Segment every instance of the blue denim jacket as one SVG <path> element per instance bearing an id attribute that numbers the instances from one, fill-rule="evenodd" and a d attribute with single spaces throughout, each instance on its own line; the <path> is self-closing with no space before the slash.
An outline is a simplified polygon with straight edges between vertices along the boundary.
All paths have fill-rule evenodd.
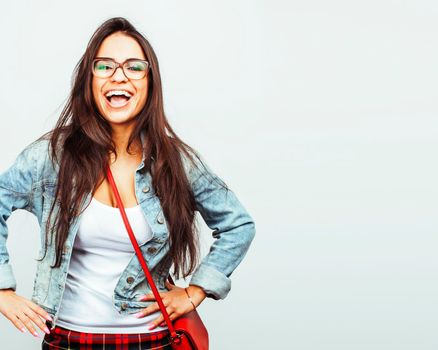
<path id="1" fill-rule="evenodd" d="M 58 269 L 51 267 L 55 260 L 55 242 L 48 242 L 48 250 L 43 260 L 45 241 L 45 226 L 50 208 L 54 200 L 57 177 L 57 166 L 53 166 L 49 156 L 49 140 L 39 140 L 28 145 L 19 154 L 12 165 L 0 174 L 0 289 L 12 288 L 16 291 L 16 281 L 13 274 L 6 245 L 8 230 L 6 222 L 14 210 L 23 209 L 33 213 L 37 218 L 41 229 L 40 236 L 41 244 L 31 300 L 47 311 L 54 319 L 52 329 L 55 325 L 65 285 L 73 245 L 81 215 L 74 220 L 70 228 L 63 252 L 61 265 Z M 206 292 L 207 296 L 216 300 L 225 298 L 231 288 L 230 275 L 243 259 L 255 235 L 255 223 L 231 189 L 227 191 L 211 179 L 211 175 L 218 178 L 201 157 L 206 167 L 193 165 L 183 156 L 183 164 L 195 197 L 198 211 L 212 232 L 214 240 L 207 255 L 203 258 L 191 277 L 190 284 L 200 286 Z M 156 271 L 155 267 L 168 251 L 168 227 L 158 198 L 153 188 L 151 175 L 144 165 L 144 157 L 135 174 L 135 191 L 136 197 L 153 232 L 152 238 L 140 247 L 159 291 L 167 291 L 165 284 L 170 271 Z M 152 292 L 134 252 L 133 257 L 121 275 L 113 294 L 113 306 L 121 314 L 131 314 L 150 305 L 154 301 L 137 301 L 138 296 Z M 83 203 L 82 209 L 90 202 L 92 193 L 90 192 Z M 142 144 L 145 138 L 141 135 Z"/>

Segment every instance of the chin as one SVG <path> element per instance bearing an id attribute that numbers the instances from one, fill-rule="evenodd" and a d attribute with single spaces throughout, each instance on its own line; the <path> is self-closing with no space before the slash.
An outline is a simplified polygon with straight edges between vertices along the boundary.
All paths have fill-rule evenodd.
<path id="1" fill-rule="evenodd" d="M 124 124 L 130 122 L 135 119 L 135 116 L 132 116 L 118 115 L 111 114 L 104 117 L 109 122 L 115 124 Z"/>
<path id="2" fill-rule="evenodd" d="M 135 118 L 136 114 L 132 110 L 122 111 L 123 110 L 117 111 L 103 110 L 101 113 L 107 121 L 120 124 L 121 123 L 125 123 Z"/>

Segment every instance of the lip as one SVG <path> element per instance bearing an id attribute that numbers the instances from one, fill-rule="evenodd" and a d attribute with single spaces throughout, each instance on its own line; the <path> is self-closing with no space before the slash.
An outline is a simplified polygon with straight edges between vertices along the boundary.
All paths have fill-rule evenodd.
<path id="1" fill-rule="evenodd" d="M 132 97 L 135 93 L 129 89 L 125 88 L 119 88 L 121 87 L 117 88 L 116 87 L 114 88 L 108 89 L 104 91 L 103 92 L 103 96 L 105 97 L 108 92 L 114 90 L 122 90 L 127 91 Z"/>
<path id="2" fill-rule="evenodd" d="M 125 107 L 130 103 L 133 98 L 133 96 L 123 104 L 121 105 L 115 106 L 111 104 L 105 96 L 103 96 L 103 98 L 105 101 L 106 105 L 113 109 L 120 109 Z"/>

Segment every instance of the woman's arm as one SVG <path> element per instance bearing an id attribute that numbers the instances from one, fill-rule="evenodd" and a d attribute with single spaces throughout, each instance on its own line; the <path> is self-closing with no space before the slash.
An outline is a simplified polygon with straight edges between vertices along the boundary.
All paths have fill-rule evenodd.
<path id="1" fill-rule="evenodd" d="M 172 285 L 166 281 L 166 286 L 170 291 L 165 293 L 165 298 L 172 294 L 173 313 L 169 318 L 174 319 L 198 306 L 207 296 L 216 300 L 225 298 L 231 288 L 230 275 L 242 260 L 246 253 L 255 235 L 255 226 L 254 221 L 232 191 L 224 188 L 221 184 L 222 180 L 211 170 L 202 158 L 198 160 L 195 155 L 196 162 L 195 166 L 189 162 L 187 158 L 183 158 L 184 165 L 195 197 L 197 209 L 210 229 L 212 229 L 215 240 L 211 247 L 209 252 L 203 259 L 192 275 L 187 292 L 183 288 Z M 160 309 L 155 303 L 133 316 L 135 317 L 143 317 Z M 164 319 L 161 314 L 151 325 L 150 330 L 160 324 L 164 327 Z M 141 298 L 142 301 L 155 300 L 153 293 L 149 293 Z"/>
<path id="2" fill-rule="evenodd" d="M 20 152 L 11 166 L 0 174 L 0 289 L 11 289 L 16 290 L 16 281 L 9 260 L 9 255 L 6 247 L 6 243 L 8 235 L 8 228 L 6 222 L 15 209 L 25 209 L 31 212 L 31 206 L 32 188 L 34 180 L 34 170 L 36 166 L 36 162 L 33 158 L 32 148 L 27 147 Z"/>
<path id="3" fill-rule="evenodd" d="M 28 299 L 16 294 L 16 281 L 9 260 L 9 256 L 6 246 L 6 242 L 8 234 L 8 228 L 6 222 L 12 212 L 18 209 L 24 209 L 35 214 L 33 203 L 34 194 L 37 175 L 37 166 L 43 162 L 41 155 L 36 149 L 32 147 L 33 143 L 19 153 L 14 162 L 11 166 L 0 174 L 0 312 L 6 318 L 10 320 L 15 327 L 23 332 L 28 331 L 36 337 L 40 336 L 36 330 L 38 328 L 44 332 L 50 333 L 41 317 L 47 320 L 51 320 L 50 315 L 38 305 Z"/>
<path id="4" fill-rule="evenodd" d="M 209 252 L 203 259 L 193 274 L 189 285 L 202 288 L 206 295 L 216 300 L 225 298 L 231 288 L 231 281 L 229 277 L 245 256 L 255 235 L 255 222 L 232 190 L 224 188 L 221 184 L 222 181 L 212 170 L 201 156 L 202 164 L 198 159 L 197 166 L 191 169 L 189 176 L 197 205 L 197 209 L 209 228 L 213 230 L 212 234 L 215 240 L 211 246 Z M 191 288 L 196 293 L 202 295 L 199 289 Z"/>

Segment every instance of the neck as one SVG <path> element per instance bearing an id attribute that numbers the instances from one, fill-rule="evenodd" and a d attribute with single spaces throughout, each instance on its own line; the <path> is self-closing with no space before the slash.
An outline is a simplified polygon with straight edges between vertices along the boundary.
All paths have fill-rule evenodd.
<path id="1" fill-rule="evenodd" d="M 139 138 L 132 143 L 129 150 L 133 155 L 129 154 L 126 150 L 128 143 L 129 138 L 132 132 L 133 124 L 127 127 L 123 126 L 113 126 L 112 131 L 112 138 L 114 142 L 117 154 L 120 156 L 132 156 L 137 155 L 142 153 L 142 146 L 140 138 Z"/>

